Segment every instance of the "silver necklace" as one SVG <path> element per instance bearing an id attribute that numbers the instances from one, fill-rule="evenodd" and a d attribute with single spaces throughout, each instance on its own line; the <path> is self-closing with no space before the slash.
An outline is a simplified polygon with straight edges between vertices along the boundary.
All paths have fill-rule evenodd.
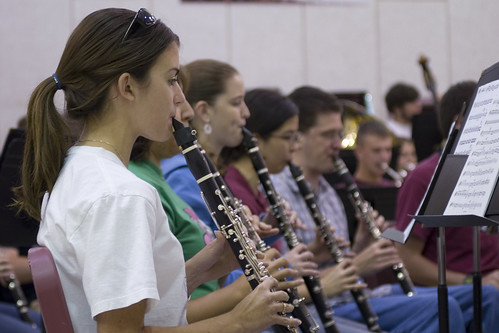
<path id="1" fill-rule="evenodd" d="M 86 139 L 84 140 L 78 140 L 77 143 L 92 142 L 104 144 L 112 148 L 122 162 L 125 163 L 125 159 L 123 159 L 123 158 L 116 147 L 112 144 L 103 140 L 99 139 Z"/>

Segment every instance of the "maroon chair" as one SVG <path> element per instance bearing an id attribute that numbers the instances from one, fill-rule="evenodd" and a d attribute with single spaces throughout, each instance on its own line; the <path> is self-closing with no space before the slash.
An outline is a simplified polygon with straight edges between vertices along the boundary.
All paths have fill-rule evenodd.
<path id="1" fill-rule="evenodd" d="M 54 260 L 49 250 L 45 247 L 35 247 L 28 250 L 28 257 L 36 293 L 40 306 L 45 328 L 47 333 L 72 333 L 74 332 L 59 276 Z"/>

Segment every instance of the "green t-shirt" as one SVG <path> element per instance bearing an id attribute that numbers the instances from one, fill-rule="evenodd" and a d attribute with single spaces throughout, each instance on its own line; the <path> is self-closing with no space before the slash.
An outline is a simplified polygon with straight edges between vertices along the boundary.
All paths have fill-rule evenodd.
<path id="1" fill-rule="evenodd" d="M 170 228 L 172 232 L 182 245 L 184 257 L 186 261 L 192 257 L 203 248 L 209 242 L 213 239 L 213 231 L 201 221 L 191 207 L 186 204 L 171 188 L 166 182 L 163 177 L 161 169 L 151 162 L 147 161 L 136 162 L 130 161 L 129 166 L 129 170 L 142 179 L 156 188 L 168 219 Z M 191 298 L 197 298 L 219 289 L 218 281 L 214 280 L 201 285 L 192 293 Z"/>

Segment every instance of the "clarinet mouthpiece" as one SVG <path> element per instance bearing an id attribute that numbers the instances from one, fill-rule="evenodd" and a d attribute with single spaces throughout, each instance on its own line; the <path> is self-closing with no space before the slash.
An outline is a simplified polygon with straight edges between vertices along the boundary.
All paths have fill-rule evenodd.
<path id="1" fill-rule="evenodd" d="M 174 118 L 172 118 L 172 124 L 174 132 L 180 129 L 185 127 L 182 122 L 181 122 Z"/>

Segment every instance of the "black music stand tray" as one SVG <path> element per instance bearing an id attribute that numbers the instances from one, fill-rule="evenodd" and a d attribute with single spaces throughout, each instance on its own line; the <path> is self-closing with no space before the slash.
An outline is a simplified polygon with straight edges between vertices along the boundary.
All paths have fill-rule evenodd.
<path id="1" fill-rule="evenodd" d="M 439 332 L 444 333 L 449 332 L 448 304 L 445 270 L 445 227 L 458 227 L 473 226 L 473 244 L 474 266 L 473 280 L 474 314 L 474 333 L 482 332 L 481 317 L 481 283 L 480 260 L 480 229 L 484 226 L 491 227 L 499 225 L 499 192 L 498 183 L 496 182 L 484 216 L 471 215 L 443 215 L 450 198 L 469 155 L 461 155 L 453 154 L 459 141 L 457 139 L 462 133 L 453 127 L 450 134 L 430 184 L 417 212 L 404 232 L 393 229 L 387 229 L 381 236 L 402 243 L 406 243 L 415 222 L 421 223 L 425 227 L 438 228 L 437 244 L 438 254 L 438 293 L 439 315 Z M 483 72 L 473 96 L 472 101 L 476 98 L 479 87 L 499 79 L 499 64 L 498 62 Z M 473 102 L 466 109 L 466 114 L 461 128 L 463 128 L 472 109 Z M 456 122 L 460 122 L 464 109 Z"/>

